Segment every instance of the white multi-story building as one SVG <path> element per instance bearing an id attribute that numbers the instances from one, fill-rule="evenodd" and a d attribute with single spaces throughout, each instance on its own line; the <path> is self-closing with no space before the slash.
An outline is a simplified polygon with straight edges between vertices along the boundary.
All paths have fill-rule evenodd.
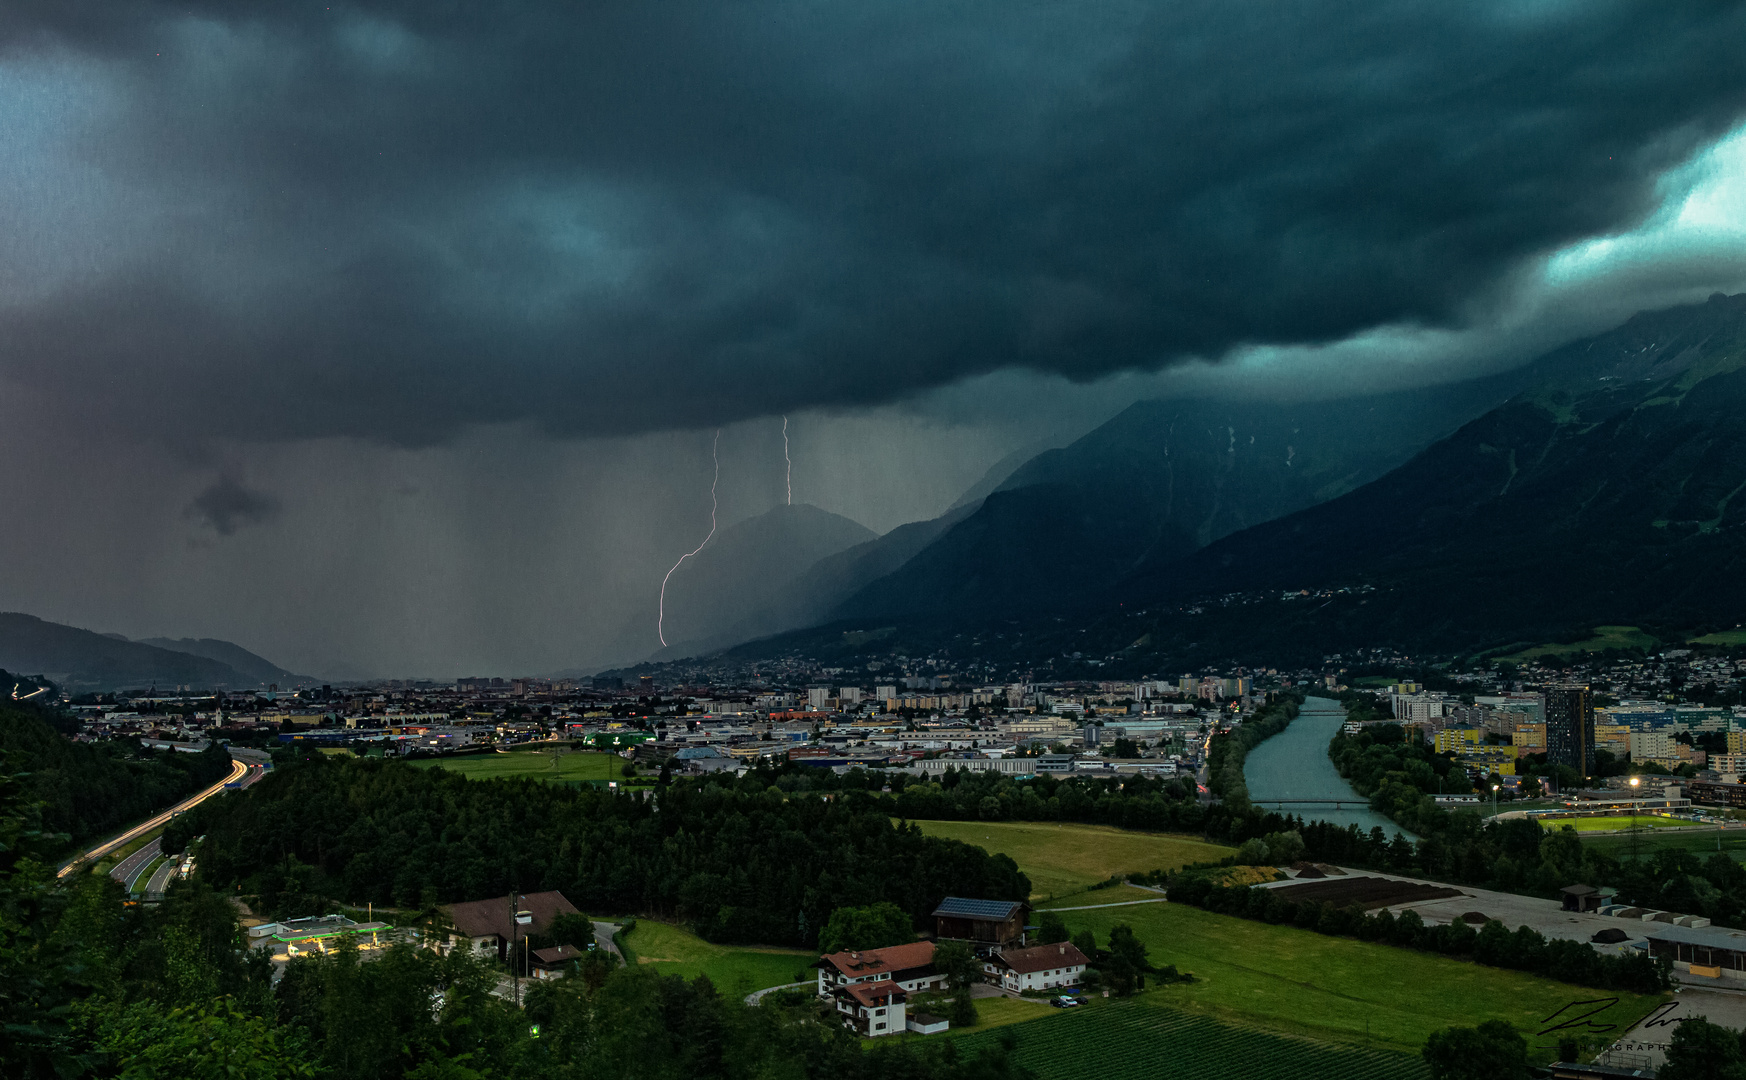
<path id="1" fill-rule="evenodd" d="M 933 968 L 934 943 L 925 941 L 879 949 L 825 954 L 818 959 L 818 996 L 834 999 L 839 1017 L 863 1036 L 874 1037 L 906 1031 L 906 1003 L 909 992 L 946 988 L 947 978 Z"/>
<path id="2" fill-rule="evenodd" d="M 1078 984 L 1088 966 L 1088 960 L 1078 948 L 1068 942 L 1017 949 L 1005 949 L 989 957 L 984 964 L 984 972 L 989 982 L 1011 991 L 1041 990 L 1069 987 Z"/>
<path id="3" fill-rule="evenodd" d="M 1630 754 L 1633 761 L 1662 760 L 1673 758 L 1677 753 L 1672 732 L 1665 730 L 1659 731 L 1633 731 L 1629 733 Z"/>

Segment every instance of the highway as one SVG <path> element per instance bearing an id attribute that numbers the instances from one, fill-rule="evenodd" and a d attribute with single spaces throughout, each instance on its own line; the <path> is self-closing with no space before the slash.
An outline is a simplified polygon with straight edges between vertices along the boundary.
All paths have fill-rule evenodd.
<path id="1" fill-rule="evenodd" d="M 161 840 L 154 838 L 119 863 L 111 871 L 110 876 L 130 892 L 134 891 L 136 880 L 161 852 Z"/>
<path id="2" fill-rule="evenodd" d="M 161 900 L 171 879 L 181 867 L 182 861 L 180 857 L 173 857 L 164 861 L 153 874 L 145 889 L 145 895 L 148 900 Z"/>
<path id="3" fill-rule="evenodd" d="M 95 846 L 76 856 L 59 869 L 57 877 L 65 879 L 80 867 L 109 853 L 168 823 L 172 817 L 197 805 L 209 798 L 224 791 L 227 784 L 242 781 L 245 787 L 259 777 L 262 765 L 246 763 L 240 760 L 233 760 L 233 771 L 221 781 L 130 829 L 120 835 Z"/>

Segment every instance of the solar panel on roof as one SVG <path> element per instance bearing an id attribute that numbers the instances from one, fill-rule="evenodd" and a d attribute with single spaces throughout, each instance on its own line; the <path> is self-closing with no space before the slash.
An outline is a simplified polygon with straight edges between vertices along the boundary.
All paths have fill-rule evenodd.
<path id="1" fill-rule="evenodd" d="M 960 916 L 975 918 L 1005 919 L 1010 916 L 1018 905 L 1016 902 L 983 900 L 949 897 L 944 899 L 934 913 L 935 915 Z"/>

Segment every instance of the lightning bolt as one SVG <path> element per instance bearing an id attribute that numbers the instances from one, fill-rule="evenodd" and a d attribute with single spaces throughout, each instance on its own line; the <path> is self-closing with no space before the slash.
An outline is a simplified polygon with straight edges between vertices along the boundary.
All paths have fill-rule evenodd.
<path id="1" fill-rule="evenodd" d="M 717 488 L 719 477 L 719 443 L 720 429 L 717 429 L 712 446 L 712 458 L 714 462 L 714 476 L 712 480 L 711 495 L 712 499 L 711 526 L 708 534 L 697 548 L 681 556 L 664 577 L 661 588 L 657 628 L 659 638 L 663 647 L 668 644 L 664 637 L 664 598 L 668 580 L 684 561 L 698 554 L 707 544 L 716 530 L 718 505 Z"/>
<path id="2" fill-rule="evenodd" d="M 783 423 L 784 455 L 786 468 L 787 498 L 787 504 L 792 506 L 792 464 L 789 452 L 788 425 L 788 419 L 784 414 Z"/>

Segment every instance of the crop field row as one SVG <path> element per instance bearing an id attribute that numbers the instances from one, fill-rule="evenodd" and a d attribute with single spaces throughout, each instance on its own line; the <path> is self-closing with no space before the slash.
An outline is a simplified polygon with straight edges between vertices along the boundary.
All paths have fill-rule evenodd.
<path id="1" fill-rule="evenodd" d="M 1013 1052 L 1018 1064 L 1034 1071 L 1041 1080 L 1145 1080 L 1166 1075 L 1174 1080 L 1222 1080 L 1234 1076 L 1265 1080 L 1423 1080 L 1429 1072 L 1418 1057 L 1393 1051 L 1336 1046 L 1231 1025 L 1138 1000 L 1094 1005 L 1067 1013 L 990 1031 L 974 1031 L 956 1037 L 960 1054 L 972 1055 L 1009 1034 L 1017 1039 Z"/>

